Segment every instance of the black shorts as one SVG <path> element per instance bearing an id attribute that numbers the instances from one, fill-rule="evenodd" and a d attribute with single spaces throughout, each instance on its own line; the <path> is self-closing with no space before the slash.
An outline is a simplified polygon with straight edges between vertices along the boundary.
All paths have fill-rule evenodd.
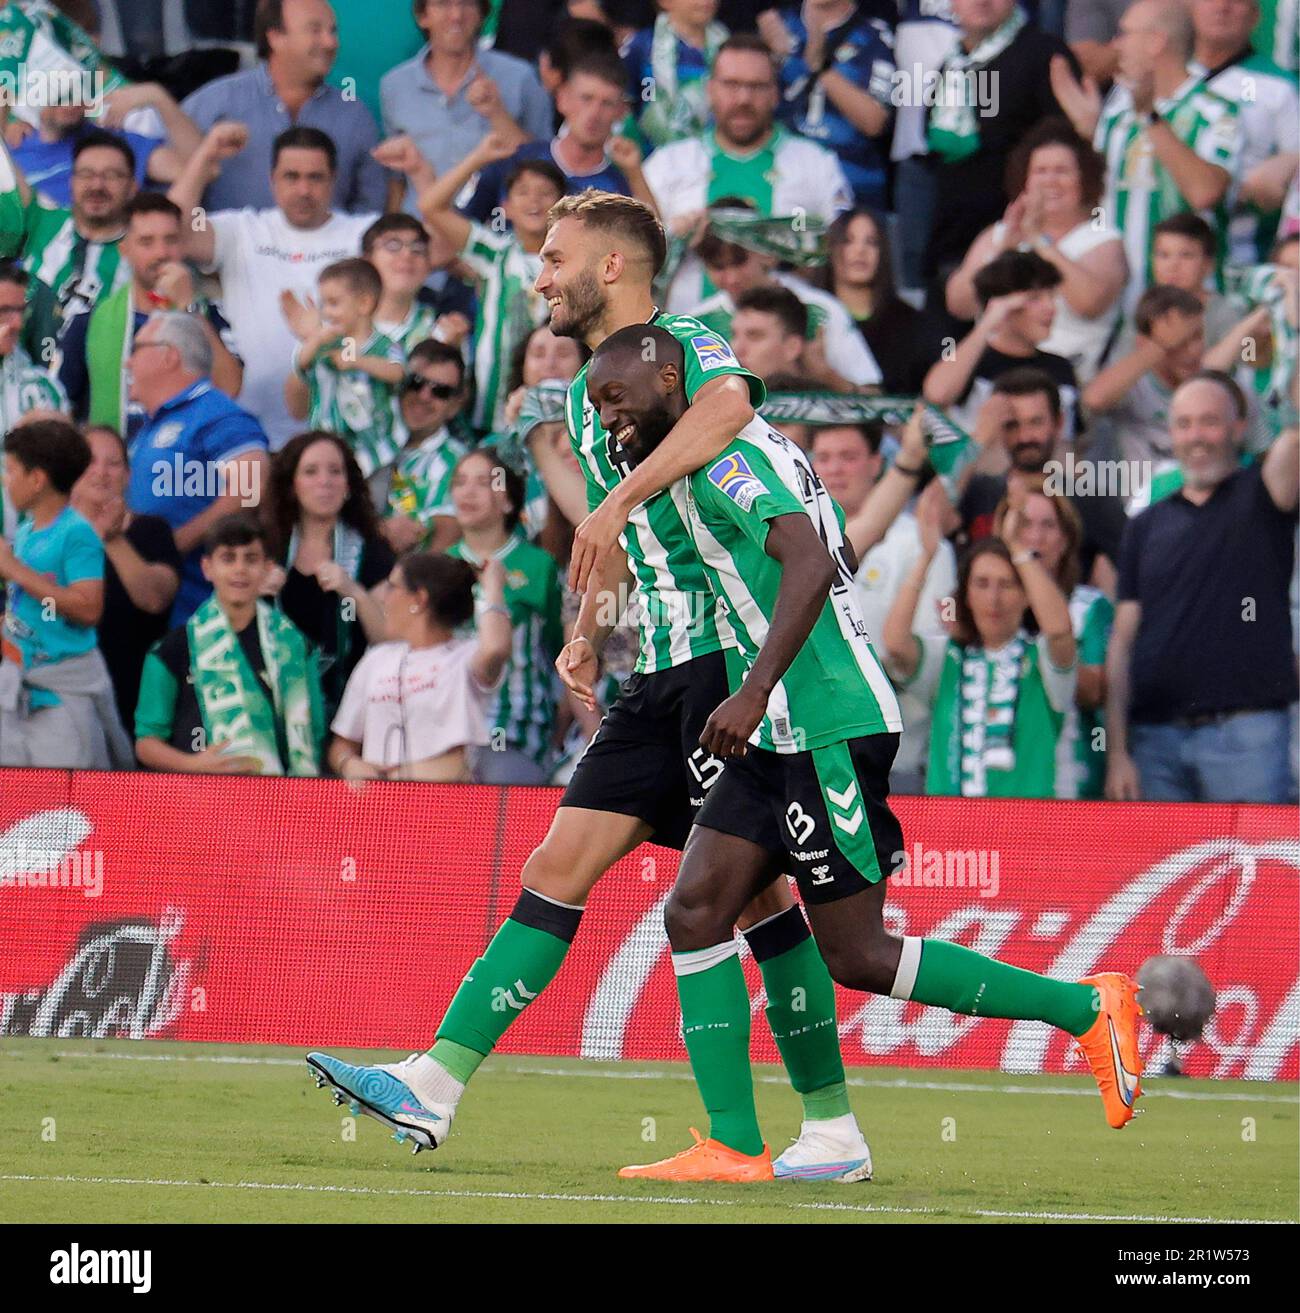
<path id="1" fill-rule="evenodd" d="M 718 650 L 661 672 L 631 675 L 575 769 L 559 805 L 635 816 L 653 826 L 655 843 L 681 850 L 706 795 L 724 771 L 724 763 L 700 747 L 699 738 L 710 715 L 729 695 L 726 655 Z"/>
<path id="2" fill-rule="evenodd" d="M 751 748 L 747 756 L 730 760 L 696 819 L 699 826 L 742 838 L 781 857 L 796 880 L 805 903 L 829 903 L 858 892 L 890 873 L 903 849 L 902 829 L 888 805 L 889 775 L 900 735 L 878 733 L 791 755 Z"/>

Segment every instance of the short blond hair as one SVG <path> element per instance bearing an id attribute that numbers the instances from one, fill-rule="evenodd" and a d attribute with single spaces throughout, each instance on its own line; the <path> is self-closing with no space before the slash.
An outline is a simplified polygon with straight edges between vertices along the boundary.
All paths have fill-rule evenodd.
<path id="1" fill-rule="evenodd" d="M 651 265 L 651 277 L 657 276 L 666 261 L 667 241 L 663 226 L 650 208 L 632 197 L 588 187 L 583 192 L 563 196 L 548 212 L 547 231 L 563 218 L 574 218 L 593 228 L 634 244 L 642 250 Z"/>

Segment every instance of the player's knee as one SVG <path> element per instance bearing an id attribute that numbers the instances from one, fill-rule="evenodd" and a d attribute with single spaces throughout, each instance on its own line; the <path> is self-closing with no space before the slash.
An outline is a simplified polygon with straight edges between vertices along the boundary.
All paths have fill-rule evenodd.
<path id="1" fill-rule="evenodd" d="M 879 994 L 888 994 L 892 988 L 897 968 L 896 960 L 891 965 L 884 942 L 862 941 L 833 946 L 819 945 L 828 970 L 833 980 L 841 986 L 858 991 Z"/>
<path id="2" fill-rule="evenodd" d="M 525 888 L 562 902 L 575 901 L 575 893 L 585 895 L 585 891 L 577 889 L 578 880 L 572 855 L 564 852 L 556 845 L 544 840 L 528 857 L 521 872 L 521 885 Z"/>
<path id="3" fill-rule="evenodd" d="M 731 929 L 725 923 L 721 924 L 717 913 L 709 905 L 708 900 L 692 898 L 688 889 L 678 886 L 671 893 L 665 905 L 664 922 L 670 945 L 675 952 L 688 952 L 710 947 L 730 937 Z"/>

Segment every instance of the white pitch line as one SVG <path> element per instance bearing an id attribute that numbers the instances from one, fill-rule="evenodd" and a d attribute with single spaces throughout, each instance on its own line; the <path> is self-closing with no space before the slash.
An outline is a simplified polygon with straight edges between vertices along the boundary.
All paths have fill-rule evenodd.
<path id="1" fill-rule="evenodd" d="M 950 1093 L 992 1093 L 1012 1095 L 1095 1097 L 1095 1091 L 1089 1087 L 1028 1086 L 916 1080 L 911 1078 L 882 1079 L 849 1075 L 845 1083 L 854 1088 L 920 1090 Z M 56 1051 L 53 1056 L 70 1059 L 85 1058 L 153 1062 L 189 1062 L 232 1065 L 302 1066 L 302 1059 L 231 1055 L 144 1054 L 125 1052 L 100 1052 Z M 645 1069 L 610 1070 L 584 1065 L 569 1067 L 533 1067 L 499 1062 L 491 1069 L 515 1074 L 619 1080 L 694 1080 L 689 1071 L 661 1071 Z M 1291 1097 L 1243 1092 L 1194 1091 L 1148 1086 L 1143 1092 L 1143 1098 L 1166 1097 L 1177 1100 L 1204 1102 L 1230 1102 L 1295 1106 L 1300 1102 L 1300 1095 Z M 755 1073 L 756 1083 L 785 1085 L 789 1082 L 785 1076 Z"/>
<path id="2" fill-rule="evenodd" d="M 221 1182 L 139 1178 L 113 1178 L 58 1175 L 1 1174 L 0 1180 L 19 1183 L 46 1183 L 272 1191 L 394 1197 L 412 1197 L 621 1204 L 681 1207 L 703 1206 L 733 1208 L 746 1206 L 754 1200 L 544 1192 L 380 1188 L 298 1183 Z M 1270 1219 L 1183 1217 L 1160 1215 L 1109 1215 L 1074 1212 L 1012 1211 L 958 1208 L 951 1211 L 968 1216 L 1006 1219 L 1153 1223 L 1286 1225 L 1291 1223 Z M 950 1210 L 932 1208 L 826 1202 L 783 1201 L 775 1206 L 810 1211 L 874 1214 L 947 1216 Z M 768 1195 L 757 1202 L 776 1204 L 775 1197 Z"/>

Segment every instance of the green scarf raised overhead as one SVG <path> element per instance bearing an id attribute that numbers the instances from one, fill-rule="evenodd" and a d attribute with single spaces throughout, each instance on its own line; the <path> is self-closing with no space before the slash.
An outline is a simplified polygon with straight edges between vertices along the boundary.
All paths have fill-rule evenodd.
<path id="1" fill-rule="evenodd" d="M 316 660 L 300 630 L 264 600 L 256 603 L 258 636 L 273 697 L 270 702 L 215 594 L 205 601 L 186 624 L 194 688 L 208 745 L 228 742 L 230 754 L 258 757 L 263 775 L 317 776 L 324 728 Z"/>
<path id="2" fill-rule="evenodd" d="M 134 319 L 131 282 L 127 282 L 93 308 L 87 328 L 85 353 L 89 380 L 89 424 L 109 426 L 124 437 L 127 406 L 125 366 L 133 337 Z"/>

